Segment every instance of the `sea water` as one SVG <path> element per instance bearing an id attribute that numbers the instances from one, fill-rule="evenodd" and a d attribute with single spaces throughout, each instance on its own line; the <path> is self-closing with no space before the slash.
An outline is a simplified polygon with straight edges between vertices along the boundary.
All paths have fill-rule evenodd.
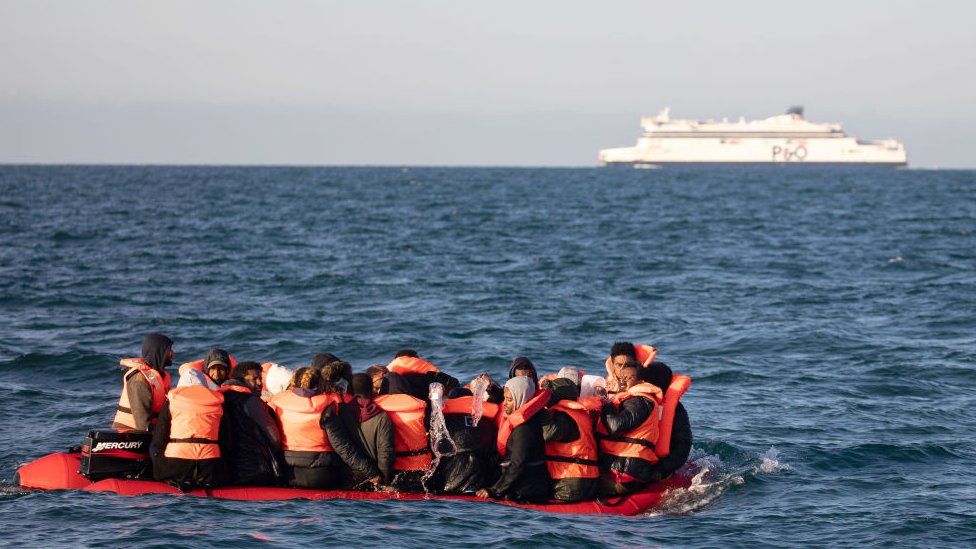
<path id="1" fill-rule="evenodd" d="M 951 545 L 976 544 L 976 173 L 967 171 L 475 169 L 0 166 L 0 516 L 3 545 L 193 546 L 335 545 L 539 547 L 560 546 Z M 321 501 L 241 502 L 166 496 L 128 498 L 107 494 L 23 491 L 11 483 L 18 465 L 78 443 L 89 428 L 110 426 L 121 385 L 118 359 L 138 353 L 142 336 L 152 330 L 174 338 L 177 362 L 201 358 L 211 345 L 226 348 L 238 358 L 306 365 L 317 352 L 333 352 L 361 370 L 408 346 L 466 383 L 484 371 L 503 381 L 511 358 L 527 355 L 544 374 L 569 364 L 597 374 L 616 339 L 655 344 L 661 360 L 695 380 L 684 400 L 694 429 L 695 484 L 670 496 L 664 507 L 639 517 L 549 515 L 478 502 Z"/>

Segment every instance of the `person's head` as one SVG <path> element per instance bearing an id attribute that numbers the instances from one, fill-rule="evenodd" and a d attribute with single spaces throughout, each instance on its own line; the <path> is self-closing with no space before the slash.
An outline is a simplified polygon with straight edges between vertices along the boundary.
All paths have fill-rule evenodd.
<path id="1" fill-rule="evenodd" d="M 381 365 L 374 365 L 367 368 L 365 373 L 371 378 L 374 394 L 379 394 L 382 386 L 383 381 L 389 373 L 388 367 Z"/>
<path id="2" fill-rule="evenodd" d="M 615 376 L 619 378 L 619 370 L 630 360 L 636 360 L 637 356 L 636 350 L 633 344 L 629 342 L 615 342 L 612 346 L 610 352 L 610 359 L 614 370 Z"/>
<path id="3" fill-rule="evenodd" d="M 509 378 L 520 377 L 528 377 L 532 379 L 533 383 L 538 383 L 538 378 L 537 371 L 533 363 L 527 357 L 518 357 L 510 364 L 509 371 Z"/>
<path id="4" fill-rule="evenodd" d="M 264 380 L 265 386 L 269 394 L 273 395 L 286 390 L 289 388 L 293 372 L 289 369 L 278 364 L 272 364 L 268 370 Z"/>
<path id="5" fill-rule="evenodd" d="M 333 361 L 321 368 L 321 377 L 325 385 L 326 392 L 335 392 L 344 393 L 348 390 L 352 377 L 352 369 L 349 363 L 342 361 Z"/>
<path id="6" fill-rule="evenodd" d="M 502 405 L 506 414 L 511 414 L 522 407 L 526 402 L 534 396 L 536 385 L 528 376 L 517 376 L 508 380 L 505 385 Z"/>
<path id="7" fill-rule="evenodd" d="M 621 390 L 627 390 L 641 382 L 640 376 L 641 366 L 639 363 L 634 360 L 626 363 L 619 369 L 618 382 L 619 380 Z"/>
<path id="8" fill-rule="evenodd" d="M 330 363 L 340 361 L 340 359 L 331 353 L 323 353 L 315 355 L 313 359 L 311 367 L 320 370 Z"/>
<path id="9" fill-rule="evenodd" d="M 395 358 L 404 357 L 419 358 L 418 354 L 415 350 L 411 349 L 402 349 L 395 354 Z"/>
<path id="10" fill-rule="evenodd" d="M 142 343 L 142 357 L 150 367 L 162 372 L 164 368 L 171 365 L 174 357 L 173 347 L 173 341 L 165 335 L 158 333 L 151 333 L 144 336 Z"/>
<path id="11" fill-rule="evenodd" d="M 579 385 L 581 376 L 578 368 L 574 366 L 568 366 L 561 368 L 557 374 L 557 378 L 567 379 L 577 386 Z"/>
<path id="12" fill-rule="evenodd" d="M 671 368 L 662 362 L 653 362 L 645 368 L 642 368 L 639 373 L 641 380 L 652 384 L 659 388 L 664 392 L 666 392 L 671 382 L 673 374 Z"/>
<path id="13" fill-rule="evenodd" d="M 294 388 L 310 390 L 317 392 L 321 390 L 322 384 L 322 376 L 318 369 L 304 367 L 296 370 L 292 378 L 291 386 Z"/>
<path id="14" fill-rule="evenodd" d="M 357 373 L 352 376 L 351 390 L 353 395 L 357 397 L 367 398 L 371 398 L 374 396 L 372 379 L 366 373 Z"/>
<path id="15" fill-rule="evenodd" d="M 260 394 L 263 389 L 263 384 L 262 377 L 263 371 L 260 363 L 253 361 L 243 361 L 237 363 L 232 370 L 230 377 L 243 383 L 255 393 Z"/>
<path id="16" fill-rule="evenodd" d="M 562 377 L 557 377 L 552 379 L 548 379 L 541 382 L 542 388 L 551 392 L 549 403 L 550 406 L 565 400 L 574 401 L 578 399 L 580 394 L 580 387 L 570 379 Z"/>
<path id="17" fill-rule="evenodd" d="M 203 371 L 208 377 L 218 385 L 227 380 L 230 370 L 230 362 L 229 355 L 225 350 L 217 348 L 211 348 L 207 353 L 204 360 Z"/>

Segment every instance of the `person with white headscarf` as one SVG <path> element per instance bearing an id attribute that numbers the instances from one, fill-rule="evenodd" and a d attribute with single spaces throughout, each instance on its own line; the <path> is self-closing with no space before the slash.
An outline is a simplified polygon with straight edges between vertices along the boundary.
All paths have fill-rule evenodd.
<path id="1" fill-rule="evenodd" d="M 545 460 L 545 446 L 542 434 L 542 423 L 544 414 L 540 414 L 549 398 L 549 391 L 536 396 L 536 386 L 531 377 L 519 377 L 510 378 L 505 384 L 503 406 L 504 415 L 498 432 L 497 447 L 501 461 L 501 476 L 491 487 L 477 491 L 478 497 L 528 502 L 544 502 L 549 500 L 552 492 L 551 482 Z"/>

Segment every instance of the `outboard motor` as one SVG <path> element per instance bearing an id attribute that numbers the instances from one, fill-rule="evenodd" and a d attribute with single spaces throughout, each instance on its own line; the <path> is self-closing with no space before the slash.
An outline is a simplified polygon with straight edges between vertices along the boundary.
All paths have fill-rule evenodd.
<path id="1" fill-rule="evenodd" d="M 151 464 L 149 449 L 152 436 L 150 432 L 140 431 L 90 430 L 84 442 L 80 459 L 79 474 L 94 482 L 108 478 L 132 479 L 141 478 L 151 478 Z"/>

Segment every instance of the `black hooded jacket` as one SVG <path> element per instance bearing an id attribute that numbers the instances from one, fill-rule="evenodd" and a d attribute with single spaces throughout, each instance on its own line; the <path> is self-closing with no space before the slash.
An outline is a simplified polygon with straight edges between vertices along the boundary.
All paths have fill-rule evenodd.
<path id="1" fill-rule="evenodd" d="M 232 378 L 222 385 L 244 388 L 248 391 L 226 390 L 224 394 L 224 413 L 233 432 L 232 445 L 222 449 L 230 471 L 231 483 L 238 485 L 277 485 L 284 481 L 284 465 L 281 450 L 281 436 L 277 422 L 270 408 L 241 381 Z"/>
<path id="2" fill-rule="evenodd" d="M 517 357 L 510 365 L 508 375 L 509 379 L 516 377 L 515 371 L 520 369 L 525 370 L 531 370 L 531 377 L 537 385 L 539 378 L 535 365 L 526 357 Z"/>
<path id="3" fill-rule="evenodd" d="M 153 417 L 152 412 L 152 389 L 144 377 L 133 370 L 125 374 L 124 384 L 126 388 L 129 404 L 135 423 L 136 430 L 149 431 Z M 164 335 L 157 333 L 150 333 L 145 336 L 142 343 L 142 357 L 148 365 L 161 374 L 165 373 L 165 368 L 171 363 L 166 359 L 173 344 L 172 340 Z M 124 425 L 112 423 L 114 428 L 128 428 Z"/>
<path id="4" fill-rule="evenodd" d="M 477 426 L 473 425 L 473 417 L 469 414 L 444 414 L 447 431 L 456 446 L 456 454 L 442 456 L 435 473 L 433 483 L 439 491 L 446 493 L 471 494 L 491 484 L 492 476 L 498 465 L 498 459 L 496 447 L 497 427 L 492 419 L 483 417 L 479 421 Z M 449 444 L 442 443 L 439 449 L 443 454 L 448 454 L 451 449 Z"/>

